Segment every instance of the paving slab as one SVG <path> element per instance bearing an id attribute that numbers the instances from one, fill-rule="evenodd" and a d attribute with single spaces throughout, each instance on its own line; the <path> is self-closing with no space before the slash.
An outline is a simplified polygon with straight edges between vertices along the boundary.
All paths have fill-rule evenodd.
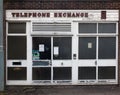
<path id="1" fill-rule="evenodd" d="M 28 87 L 22 86 L 23 87 L 16 86 L 18 87 L 14 86 L 9 86 L 8 88 L 7 86 L 4 92 L 0 92 L 0 95 L 120 95 L 120 87 L 118 86 L 41 86 L 43 87 L 39 86 L 32 86 L 30 87 L 26 86 Z"/>

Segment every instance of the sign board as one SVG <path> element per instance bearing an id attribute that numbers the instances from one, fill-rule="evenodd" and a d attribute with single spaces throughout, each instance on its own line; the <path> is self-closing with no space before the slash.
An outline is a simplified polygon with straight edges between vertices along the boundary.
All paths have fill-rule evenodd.
<path id="1" fill-rule="evenodd" d="M 6 20 L 70 20 L 74 21 L 72 20 L 88 21 L 94 20 L 95 21 L 102 21 L 100 20 L 109 21 L 118 21 L 119 19 L 119 11 L 117 10 L 6 10 Z"/>

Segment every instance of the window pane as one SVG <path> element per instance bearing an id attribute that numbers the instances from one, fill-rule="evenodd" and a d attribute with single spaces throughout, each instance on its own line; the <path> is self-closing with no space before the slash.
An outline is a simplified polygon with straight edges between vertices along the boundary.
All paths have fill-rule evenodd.
<path id="1" fill-rule="evenodd" d="M 71 67 L 57 67 L 53 68 L 53 80 L 71 80 L 71 76 L 72 72 L 71 71 Z"/>
<path id="2" fill-rule="evenodd" d="M 94 23 L 79 23 L 79 33 L 96 33 L 96 24 Z"/>
<path id="3" fill-rule="evenodd" d="M 15 23 L 11 22 L 13 23 L 9 23 L 8 28 L 8 33 L 26 33 L 26 23 L 20 23 L 16 22 L 18 23 L 14 22 Z"/>
<path id="4" fill-rule="evenodd" d="M 79 81 L 81 79 L 96 79 L 96 67 L 79 67 L 78 70 L 78 77 Z"/>
<path id="5" fill-rule="evenodd" d="M 114 37 L 105 37 L 107 38 L 104 37 L 100 37 L 99 40 L 99 49 L 98 47 L 99 52 L 98 50 L 98 55 L 99 59 L 115 59 L 116 55 L 116 38 Z"/>
<path id="6" fill-rule="evenodd" d="M 115 71 L 115 67 L 99 67 L 98 70 L 98 78 L 101 79 L 115 79 L 115 73 L 116 75 Z"/>
<path id="7" fill-rule="evenodd" d="M 35 67 L 31 70 L 33 70 L 32 73 L 32 79 L 35 80 L 51 80 L 51 68 L 49 67 L 38 67 L 40 68 Z"/>
<path id="8" fill-rule="evenodd" d="M 26 44 L 26 37 L 24 36 L 8 36 L 8 59 L 26 59 L 26 51 L 27 47 Z"/>
<path id="9" fill-rule="evenodd" d="M 98 26 L 98 32 L 101 33 L 116 33 L 116 24 L 114 23 L 99 23 Z"/>
<path id="10" fill-rule="evenodd" d="M 71 43 L 72 45 L 71 37 L 54 37 L 53 40 L 54 56 L 53 55 L 54 59 L 71 59 L 71 54 L 72 56 L 71 51 L 72 53 L 72 49 L 71 46 L 72 48 Z M 56 49 L 57 49 L 57 50 L 56 51 Z"/>
<path id="11" fill-rule="evenodd" d="M 96 57 L 96 38 L 94 37 L 95 38 L 89 37 L 82 37 L 84 38 L 79 38 L 79 59 L 95 59 Z"/>
<path id="12" fill-rule="evenodd" d="M 27 78 L 27 72 L 26 67 L 8 67 L 7 76 L 9 81 L 10 80 L 26 80 Z"/>
<path id="13" fill-rule="evenodd" d="M 51 38 L 49 37 L 33 37 L 33 60 L 46 59 L 51 59 Z"/>

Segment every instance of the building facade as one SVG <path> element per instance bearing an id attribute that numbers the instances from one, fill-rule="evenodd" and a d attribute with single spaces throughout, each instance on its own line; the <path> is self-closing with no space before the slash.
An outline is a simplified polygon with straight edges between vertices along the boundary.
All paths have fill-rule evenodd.
<path id="1" fill-rule="evenodd" d="M 111 84 L 118 85 L 120 80 L 119 75 L 120 75 L 119 64 L 119 11 L 120 5 L 119 7 L 120 1 L 104 0 L 80 0 L 82 1 L 74 0 L 29 0 L 15 0 L 9 1 L 5 0 L 4 3 L 4 39 L 5 61 L 5 70 L 6 72 L 5 77 L 5 81 L 6 85 L 109 85 Z"/>

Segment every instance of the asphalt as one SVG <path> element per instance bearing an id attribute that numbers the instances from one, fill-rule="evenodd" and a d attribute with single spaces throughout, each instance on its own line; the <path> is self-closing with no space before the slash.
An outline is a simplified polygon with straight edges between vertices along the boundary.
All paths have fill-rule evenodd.
<path id="1" fill-rule="evenodd" d="M 26 86 L 28 87 L 22 86 L 23 87 L 17 86 L 8 86 L 10 87 L 5 87 L 5 91 L 4 92 L 0 92 L 0 95 L 120 95 L 120 86 L 28 86 L 30 87 Z"/>

